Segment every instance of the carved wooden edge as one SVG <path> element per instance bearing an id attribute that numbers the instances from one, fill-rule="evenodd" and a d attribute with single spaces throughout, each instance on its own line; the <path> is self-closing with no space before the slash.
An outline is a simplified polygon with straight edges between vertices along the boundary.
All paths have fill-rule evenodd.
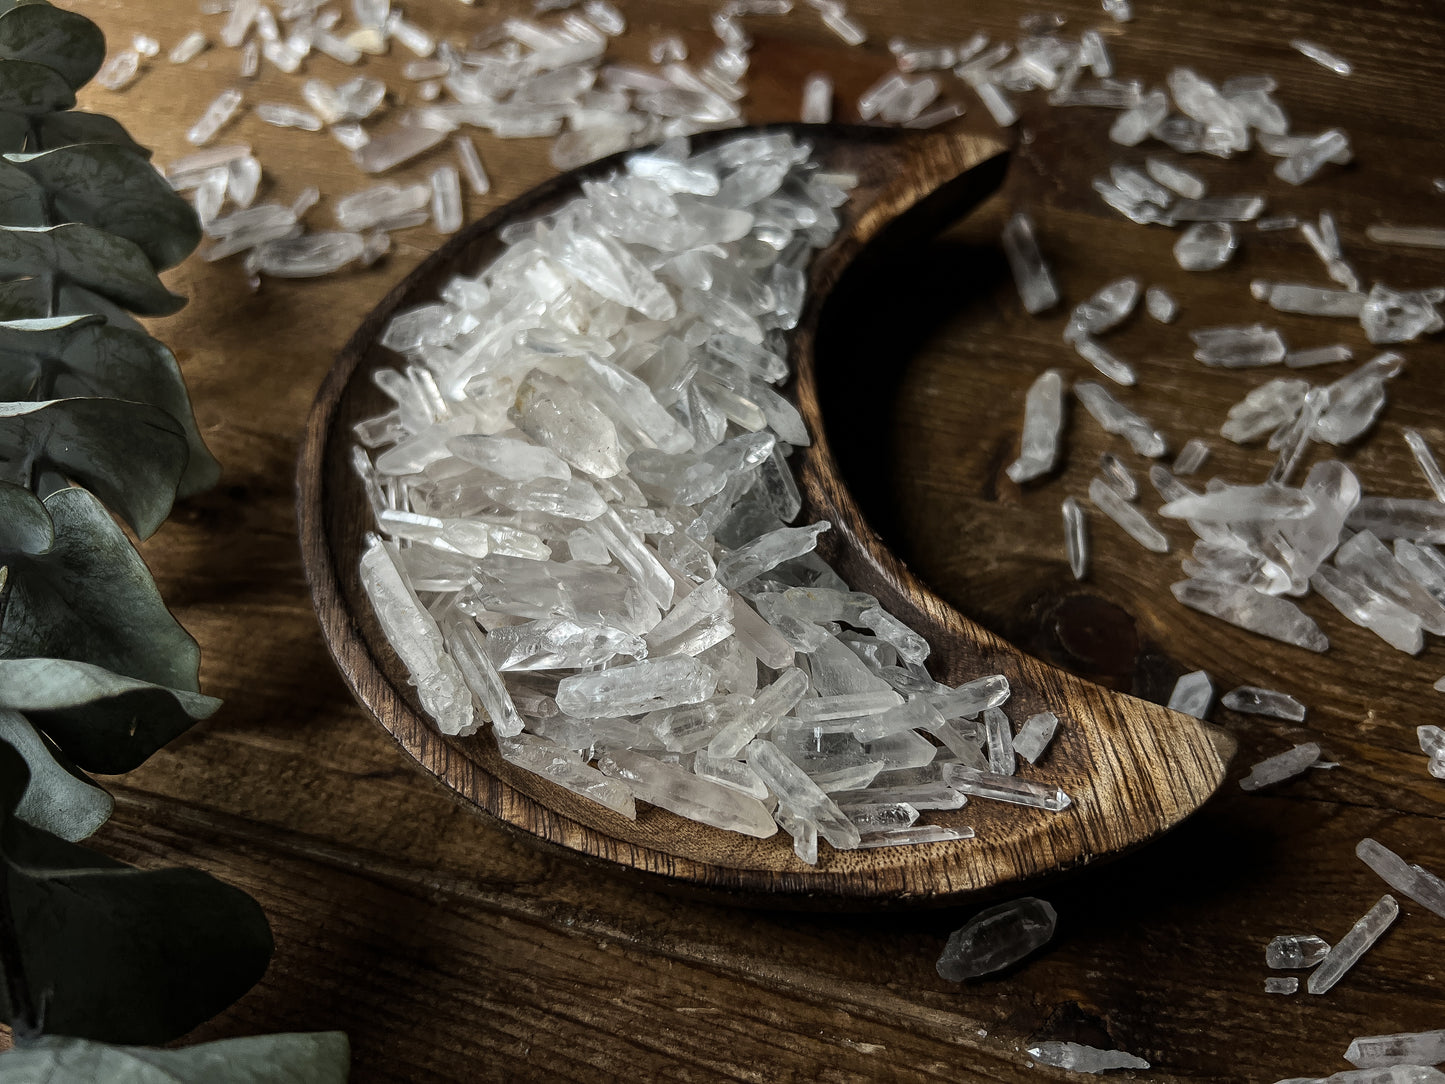
<path id="1" fill-rule="evenodd" d="M 352 567 L 347 569 L 350 591 L 344 590 L 333 544 L 345 498 L 325 503 L 327 474 L 345 476 L 337 461 L 351 444 L 351 433 L 337 431 L 339 407 L 358 370 L 375 358 L 376 342 L 392 314 L 403 306 L 434 298 L 441 283 L 507 222 L 535 215 L 574 192 L 581 179 L 604 174 L 617 166 L 626 152 L 551 179 L 458 233 L 386 295 L 350 338 L 322 384 L 309 416 L 297 468 L 297 512 L 303 563 L 326 643 L 352 692 L 423 769 L 442 779 L 461 803 L 490 813 L 513 831 L 660 888 L 758 906 L 839 908 L 948 903 L 963 895 L 981 897 L 980 884 L 998 892 L 1018 880 L 1086 863 L 1096 854 L 1143 842 L 1172 825 L 1216 787 L 1227 758 L 1220 747 L 1197 781 L 1214 778 L 1207 790 L 1187 792 L 1188 808 L 1161 809 L 1152 829 L 1125 842 L 1108 833 L 1086 833 L 1083 847 L 1056 837 L 1064 822 L 1049 825 L 1035 845 L 989 846 L 990 862 L 982 862 L 984 847 L 935 843 L 884 851 L 830 852 L 821 866 L 768 869 L 699 861 L 655 847 L 621 818 L 534 776 L 511 783 L 484 769 L 474 739 L 444 738 L 423 718 L 388 647 L 385 663 L 374 656 L 361 627 L 375 619 L 352 608 L 359 591 Z M 896 562 L 867 527 L 840 481 L 820 489 L 820 469 L 832 466 L 818 413 L 811 359 L 805 382 L 799 369 L 799 399 L 818 441 L 808 453 L 801 479 L 814 505 L 836 509 L 838 536 L 859 550 L 846 573 L 890 583 L 899 614 L 977 641 L 989 655 L 1014 659 L 1018 653 L 964 620 Z M 945 138 L 878 129 L 782 124 L 753 131 L 788 130 L 854 162 L 871 162 L 885 178 L 909 178 L 904 162 L 917 156 L 937 182 L 998 150 L 975 137 Z M 826 290 L 866 242 L 892 220 L 886 204 L 868 203 L 844 230 L 857 231 L 818 255 L 812 285 Z M 810 354 L 817 319 L 827 298 L 813 290 L 793 348 L 796 357 Z M 731 835 L 652 809 L 666 835 Z M 590 822 L 615 820 L 624 839 L 566 814 L 574 807 Z M 1048 674 L 1094 698 L 1113 696 L 1063 675 Z M 915 175 L 910 206 L 929 204 Z M 719 132 L 695 139 L 698 148 L 737 132 Z M 883 183 L 883 192 L 894 199 L 898 184 Z M 916 603 L 900 597 L 905 590 L 916 591 Z"/>

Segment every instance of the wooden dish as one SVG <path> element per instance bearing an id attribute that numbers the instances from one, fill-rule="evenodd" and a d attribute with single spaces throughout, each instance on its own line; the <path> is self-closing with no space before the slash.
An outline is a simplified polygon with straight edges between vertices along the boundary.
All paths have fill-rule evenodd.
<path id="1" fill-rule="evenodd" d="M 606 159 L 553 178 L 460 232 L 385 297 L 343 348 L 314 403 L 298 466 L 298 511 L 304 564 L 326 641 L 352 691 L 407 752 L 463 801 L 540 840 L 665 881 L 666 887 L 729 893 L 739 902 L 775 906 L 867 907 L 909 902 L 936 903 L 1011 890 L 1027 880 L 1116 855 L 1154 839 L 1197 809 L 1220 786 L 1236 744 L 1230 736 L 1196 719 L 1083 681 L 1014 649 L 941 600 L 894 556 L 864 520 L 837 468 L 829 442 L 852 438 L 832 431 L 820 411 L 819 384 L 828 380 L 828 359 L 815 356 L 816 330 L 827 318 L 829 293 L 853 265 L 878 249 L 927 235 L 965 213 L 1000 185 L 1008 152 L 993 138 L 964 132 L 930 133 L 838 126 L 778 125 L 812 142 L 823 168 L 856 173 L 859 184 L 843 209 L 839 236 L 811 265 L 808 301 L 791 346 L 795 395 L 815 442 L 792 457 L 805 498 L 804 521 L 827 518 L 835 528 L 823 536 L 823 554 L 854 588 L 868 592 L 929 639 L 935 677 L 952 684 L 989 673 L 1006 673 L 1014 691 L 1007 708 L 1013 719 L 1050 709 L 1062 719 L 1057 738 L 1037 767 L 1021 764 L 1021 775 L 1058 783 L 1074 802 L 1060 814 L 977 800 L 957 811 L 929 813 L 930 823 L 974 826 L 973 840 L 843 852 L 822 845 L 816 868 L 795 859 L 788 835 L 759 840 L 707 827 L 642 804 L 635 823 L 503 761 L 488 736 L 442 737 L 422 715 L 413 689 L 372 615 L 356 574 L 363 535 L 371 526 L 369 508 L 348 460 L 353 423 L 387 409 L 370 373 L 398 359 L 376 342 L 394 311 L 436 298 L 441 285 L 457 271 L 474 272 L 498 254 L 501 226 L 545 213 L 576 193 L 581 180 L 608 174 L 619 159 Z M 732 132 L 697 139 L 699 147 Z"/>

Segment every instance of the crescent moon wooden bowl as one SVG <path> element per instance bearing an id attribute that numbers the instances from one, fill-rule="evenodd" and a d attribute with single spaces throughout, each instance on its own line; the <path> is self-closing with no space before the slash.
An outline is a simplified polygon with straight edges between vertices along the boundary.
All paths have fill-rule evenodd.
<path id="1" fill-rule="evenodd" d="M 1051 709 L 1062 719 L 1057 738 L 1038 766 L 1021 764 L 1021 775 L 1056 782 L 1074 799 L 1070 808 L 1058 814 L 978 800 L 957 811 L 929 813 L 929 822 L 975 827 L 973 840 L 841 852 L 822 844 L 816 868 L 796 860 L 784 833 L 763 841 L 711 828 L 640 803 L 635 823 L 503 761 L 486 732 L 470 738 L 443 737 L 421 713 L 413 689 L 372 614 L 356 573 L 363 535 L 371 526 L 367 502 L 348 461 L 354 423 L 386 409 L 370 373 L 398 360 L 377 341 L 394 311 L 433 299 L 452 273 L 479 269 L 499 252 L 501 226 L 544 213 L 577 193 L 580 180 L 609 174 L 621 155 L 554 177 L 457 234 L 386 296 L 342 349 L 314 403 L 298 467 L 298 510 L 304 563 L 325 639 L 353 693 L 412 757 L 464 801 L 541 841 L 651 877 L 671 888 L 726 893 L 738 902 L 777 907 L 862 907 L 945 902 L 1008 891 L 1028 880 L 1078 867 L 1138 847 L 1179 823 L 1219 788 L 1234 750 L 1232 737 L 1195 719 L 1087 682 L 1034 659 L 994 636 L 938 597 L 897 559 L 863 519 L 829 448 L 853 435 L 831 431 L 820 410 L 819 386 L 828 380 L 828 358 L 815 355 L 818 326 L 828 319 L 829 293 L 853 264 L 878 249 L 929 234 L 980 202 L 1001 183 L 1008 152 L 995 139 L 965 132 L 927 133 L 839 126 L 780 125 L 812 143 L 824 168 L 855 173 L 859 179 L 834 242 L 815 256 L 806 308 L 792 340 L 793 392 L 815 442 L 792 457 L 805 500 L 804 520 L 828 518 L 835 528 L 824 536 L 824 555 L 854 588 L 868 592 L 929 639 L 935 677 L 952 684 L 989 673 L 1006 673 L 1012 685 L 1011 718 Z M 729 133 L 697 138 L 699 147 Z"/>

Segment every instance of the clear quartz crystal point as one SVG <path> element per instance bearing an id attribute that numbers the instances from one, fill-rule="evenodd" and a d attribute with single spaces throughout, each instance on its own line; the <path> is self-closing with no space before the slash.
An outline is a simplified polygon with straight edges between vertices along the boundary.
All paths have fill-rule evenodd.
<path id="1" fill-rule="evenodd" d="M 1229 262 L 1238 245 L 1238 237 L 1233 225 L 1227 222 L 1198 222 L 1186 229 L 1174 246 L 1175 259 L 1182 269 L 1194 271 L 1214 270 Z"/>
<path id="2" fill-rule="evenodd" d="M 1301 149 L 1291 156 L 1280 160 L 1274 170 L 1276 176 L 1290 184 L 1299 185 L 1313 178 L 1326 163 L 1350 152 L 1349 138 L 1340 129 L 1332 129 L 1308 141 Z"/>
<path id="3" fill-rule="evenodd" d="M 462 197 L 459 174 L 455 166 L 443 165 L 433 170 L 429 176 L 431 192 L 431 211 L 433 224 L 438 232 L 446 234 L 454 233 L 461 227 L 463 219 Z"/>
<path id="4" fill-rule="evenodd" d="M 1142 513 L 1127 501 L 1111 486 L 1097 476 L 1090 481 L 1089 494 L 1091 502 L 1143 547 L 1157 553 L 1168 553 L 1170 548 L 1167 537 L 1148 521 Z"/>
<path id="5" fill-rule="evenodd" d="M 1089 560 L 1089 547 L 1086 517 L 1081 504 L 1074 497 L 1066 497 L 1061 506 L 1064 523 L 1065 553 L 1072 574 L 1076 580 L 1081 580 L 1087 575 Z"/>
<path id="6" fill-rule="evenodd" d="M 861 839 L 859 831 L 829 796 L 771 742 L 759 739 L 747 745 L 747 763 L 762 779 L 782 807 L 815 823 L 819 834 L 837 849 L 852 849 L 857 847 Z"/>
<path id="7" fill-rule="evenodd" d="M 1349 62 L 1319 45 L 1303 39 L 1292 39 L 1290 43 L 1291 47 L 1310 59 L 1336 73 L 1341 75 L 1348 76 L 1352 73 L 1352 67 Z"/>
<path id="8" fill-rule="evenodd" d="M 1059 720 L 1053 713 L 1045 711 L 1028 717 L 1013 740 L 1013 748 L 1016 754 L 1035 765 L 1047 749 L 1055 734 Z"/>
<path id="9" fill-rule="evenodd" d="M 832 118 L 833 82 L 828 75 L 821 73 L 813 73 L 808 76 L 804 84 L 800 119 L 804 123 L 817 124 L 828 123 Z"/>
<path id="10" fill-rule="evenodd" d="M 1024 417 L 1018 458 L 1007 468 L 1006 475 L 1019 485 L 1038 478 L 1053 470 L 1058 460 L 1063 423 L 1064 401 L 1064 382 L 1060 370 L 1050 369 L 1041 374 L 1032 384 L 1026 396 Z"/>
<path id="11" fill-rule="evenodd" d="M 1146 292 L 1145 299 L 1146 310 L 1151 318 L 1161 323 L 1171 323 L 1178 314 L 1178 305 L 1174 298 L 1161 286 L 1150 286 Z"/>
<path id="12" fill-rule="evenodd" d="M 1398 1065 L 1437 1065 L 1445 1062 L 1445 1029 L 1428 1031 L 1356 1037 L 1349 1045 L 1344 1055 L 1346 1060 L 1360 1069 L 1380 1068 Z"/>
<path id="13" fill-rule="evenodd" d="M 952 933 L 936 964 L 938 975 L 947 981 L 960 982 L 1000 971 L 1017 963 L 1038 950 L 1052 938 L 1058 917 L 1052 906 L 1045 901 L 1034 897 L 1025 897 L 981 911 L 963 926 Z"/>
<path id="14" fill-rule="evenodd" d="M 1308 969 L 1318 964 L 1329 954 L 1331 947 L 1327 942 L 1315 935 L 1301 934 L 1277 935 L 1266 946 L 1265 958 L 1267 966 L 1274 969 Z"/>
<path id="15" fill-rule="evenodd" d="M 1156 458 L 1167 453 L 1167 443 L 1164 437 L 1141 416 L 1125 406 L 1100 384 L 1090 381 L 1079 381 L 1074 386 L 1075 396 L 1106 432 L 1124 437 L 1136 453 L 1151 458 Z"/>
<path id="16" fill-rule="evenodd" d="M 1393 896 L 1386 894 L 1337 942 L 1326 957 L 1309 976 L 1307 987 L 1310 994 L 1323 994 L 1333 987 L 1389 927 L 1399 914 L 1398 904 Z"/>
<path id="17" fill-rule="evenodd" d="M 1018 212 L 1010 218 L 1003 231 L 1002 242 L 1023 306 L 1028 313 L 1037 315 L 1059 303 L 1060 295 L 1035 239 L 1032 219 L 1026 213 Z"/>
<path id="18" fill-rule="evenodd" d="M 1146 160 L 1146 171 L 1155 181 L 1185 198 L 1197 200 L 1203 198 L 1206 193 L 1206 186 L 1202 179 L 1185 169 L 1158 157 L 1151 157 Z"/>
<path id="19" fill-rule="evenodd" d="M 1302 489 L 1267 484 L 1262 486 L 1228 486 L 1204 493 L 1180 497 L 1165 504 L 1160 510 L 1160 516 L 1209 523 L 1228 523 L 1273 522 L 1283 519 L 1302 519 L 1316 511 L 1313 497 Z"/>
<path id="20" fill-rule="evenodd" d="M 1432 911 L 1441 918 L 1445 918 L 1445 881 L 1418 865 L 1406 863 L 1400 856 L 1372 839 L 1366 837 L 1356 847 L 1357 856 L 1397 891 Z"/>
<path id="21" fill-rule="evenodd" d="M 1200 719 L 1205 719 L 1213 703 L 1215 690 L 1211 679 L 1205 671 L 1200 670 L 1181 676 L 1176 683 L 1167 705 L 1170 709 L 1182 712 Z"/>
<path id="22" fill-rule="evenodd" d="M 1241 788 L 1247 791 L 1258 790 L 1301 774 L 1320 759 L 1320 748 L 1316 742 L 1299 744 L 1292 749 L 1259 762 L 1252 766 L 1250 774 L 1240 781 Z"/>
<path id="23" fill-rule="evenodd" d="M 946 764 L 944 768 L 944 783 L 972 797 L 977 797 L 1056 812 L 1060 812 L 1072 804 L 1070 798 L 1057 786 L 968 768 L 960 764 Z"/>
<path id="24" fill-rule="evenodd" d="M 598 767 L 604 774 L 622 779 L 637 798 L 701 823 L 759 838 L 767 838 L 777 833 L 777 826 L 764 804 L 733 789 L 700 778 L 691 772 L 638 753 L 620 749 L 610 750 L 598 759 Z"/>
<path id="25" fill-rule="evenodd" d="M 1250 714 L 1256 714 L 1296 722 L 1303 721 L 1306 715 L 1306 707 L 1292 696 L 1273 690 L 1252 686 L 1240 686 L 1226 693 L 1222 699 L 1223 706 L 1234 711 Z"/>
<path id="26" fill-rule="evenodd" d="M 1097 291 L 1088 299 L 1074 308 L 1064 334 L 1065 341 L 1072 341 L 1087 336 L 1104 334 L 1121 324 L 1132 313 L 1141 297 L 1141 283 L 1137 278 L 1127 277 L 1109 283 Z"/>
<path id="27" fill-rule="evenodd" d="M 705 664 L 689 656 L 663 656 L 590 673 L 575 674 L 561 679 L 556 698 L 558 707 L 567 714 L 579 718 L 595 718 L 634 714 L 702 701 L 713 694 L 718 674 Z"/>
<path id="28" fill-rule="evenodd" d="M 1273 976 L 1265 978 L 1265 992 L 1269 994 L 1290 995 L 1297 993 L 1299 988 L 1299 979 L 1295 976 Z"/>
<path id="29" fill-rule="evenodd" d="M 989 708 L 983 714 L 987 741 L 988 761 L 991 773 L 1008 777 L 1013 774 L 1016 765 L 1011 724 L 1006 714 L 1000 708 Z"/>
<path id="30" fill-rule="evenodd" d="M 825 520 L 806 527 L 783 527 L 759 536 L 744 546 L 730 552 L 717 563 L 717 578 L 724 586 L 736 589 L 786 561 L 812 551 L 816 546 L 818 535 L 830 528 L 831 524 Z"/>
<path id="31" fill-rule="evenodd" d="M 242 103 L 244 95 L 238 88 L 226 88 L 211 102 L 198 120 L 191 126 L 186 135 L 187 141 L 196 146 L 202 146 L 210 142 L 219 132 L 237 113 Z"/>
<path id="32" fill-rule="evenodd" d="M 1198 438 L 1191 438 L 1181 449 L 1174 461 L 1172 468 L 1174 475 L 1187 475 L 1195 473 L 1206 461 L 1210 453 L 1209 446 L 1203 441 Z"/>
<path id="33" fill-rule="evenodd" d="M 499 737 L 497 746 L 503 758 L 512 763 L 608 808 L 632 821 L 636 819 L 635 799 L 629 787 L 622 781 L 605 775 L 591 766 L 577 753 L 530 733 L 523 733 L 512 737 Z"/>
<path id="34" fill-rule="evenodd" d="M 1287 350 L 1279 330 L 1256 325 L 1207 328 L 1189 332 L 1195 346 L 1194 358 L 1207 365 L 1231 368 L 1250 367 L 1279 363 L 1284 359 Z"/>
<path id="35" fill-rule="evenodd" d="M 1445 477 L 1434 454 L 1422 434 L 1417 429 L 1406 427 L 1403 431 L 1404 438 L 1422 473 L 1425 477 L 1437 501 L 1445 502 Z"/>
<path id="36" fill-rule="evenodd" d="M 1243 629 L 1316 652 L 1328 650 L 1329 640 L 1316 622 L 1288 600 L 1262 593 L 1248 586 L 1191 579 L 1171 584 L 1171 591 L 1179 602 L 1191 608 L 1218 618 Z"/>
<path id="37" fill-rule="evenodd" d="M 1106 1050 L 1070 1042 L 1043 1042 L 1029 1046 L 1025 1052 L 1038 1063 L 1077 1072 L 1096 1074 L 1115 1069 L 1147 1069 L 1151 1066 L 1146 1060 L 1119 1050 Z"/>

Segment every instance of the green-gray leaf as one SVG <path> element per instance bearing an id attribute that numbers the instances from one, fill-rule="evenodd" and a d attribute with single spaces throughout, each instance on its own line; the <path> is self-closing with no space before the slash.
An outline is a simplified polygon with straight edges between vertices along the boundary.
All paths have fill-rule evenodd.
<path id="1" fill-rule="evenodd" d="M 172 1050 L 137 1047 L 114 1047 L 66 1037 L 46 1036 L 0 1055 L 0 1077 L 18 1084 L 92 1084 L 101 1080 L 117 1084 L 345 1084 L 349 1076 L 350 1051 L 346 1035 L 340 1031 L 267 1035 L 223 1040 Z"/>
<path id="2" fill-rule="evenodd" d="M 69 109 L 76 105 L 73 89 L 61 74 L 47 65 L 19 59 L 0 59 L 0 111 L 31 117 Z"/>
<path id="3" fill-rule="evenodd" d="M 38 146 L 27 147 L 5 140 L 4 149 L 10 151 L 50 149 L 69 144 L 100 142 L 117 144 L 134 148 L 147 157 L 151 156 L 151 151 L 138 145 L 120 123 L 105 115 L 70 110 L 46 115 L 35 119 L 39 140 Z"/>
<path id="4" fill-rule="evenodd" d="M 32 1002 L 47 991 L 44 1026 L 47 1032 L 117 1043 L 156 1044 L 171 1041 L 233 1003 L 262 977 L 273 948 L 269 927 L 259 906 L 246 894 L 194 869 L 137 870 L 28 826 L 12 814 L 28 782 L 25 762 L 14 749 L 0 742 L 0 858 Z M 7 997 L 0 996 L 0 1016 L 15 1018 Z"/>
<path id="5" fill-rule="evenodd" d="M 12 555 L 36 556 L 45 554 L 52 548 L 54 541 L 54 529 L 50 516 L 43 503 L 27 488 L 7 483 L 0 483 L 0 566 Z"/>
<path id="6" fill-rule="evenodd" d="M 199 720 L 209 717 L 221 704 L 221 700 L 195 692 L 161 686 L 116 674 L 93 664 L 61 659 L 20 658 L 0 660 L 0 708 L 23 712 L 81 769 L 101 774 L 121 774 L 132 770 Z"/>
<path id="7" fill-rule="evenodd" d="M 0 16 L 0 56 L 43 64 L 57 71 L 72 88 L 79 88 L 94 76 L 103 62 L 105 50 L 104 36 L 98 27 L 87 18 L 46 3 L 25 3 L 13 7 Z"/>
<path id="8" fill-rule="evenodd" d="M 31 226 L 45 225 L 49 222 L 44 189 L 24 169 L 7 162 L 0 165 L 0 224 Z"/>
<path id="9" fill-rule="evenodd" d="M 20 549 L 0 554 L 0 564 L 9 565 L 10 599 L 0 635 L 0 658 L 60 658 L 92 663 L 115 673 L 187 692 L 198 692 L 199 647 L 166 609 L 143 561 L 94 495 L 74 487 L 52 494 L 44 504 L 54 525 L 54 544 L 44 553 L 32 554 Z"/>
<path id="10" fill-rule="evenodd" d="M 114 801 L 107 792 L 61 761 L 58 752 L 16 711 L 0 710 L 0 740 L 8 743 L 25 758 L 30 772 L 29 782 L 15 810 L 16 815 L 29 824 L 71 842 L 81 840 L 92 834 L 108 819 L 114 809 Z"/>
<path id="11" fill-rule="evenodd" d="M 143 538 L 153 534 L 169 513 L 188 458 L 186 436 L 180 424 L 157 406 L 106 398 L 71 398 L 28 403 L 0 402 L 0 479 L 29 486 L 36 472 L 48 470 L 82 483 L 119 515 Z"/>
<path id="12" fill-rule="evenodd" d="M 100 396 L 148 403 L 165 411 L 183 427 L 190 455 L 177 492 L 183 498 L 212 486 L 219 476 L 220 468 L 205 446 L 197 428 L 180 370 L 168 348 L 145 333 L 106 324 L 98 315 L 0 322 L 0 401 L 81 396 Z"/>
<path id="13" fill-rule="evenodd" d="M 169 292 L 161 282 L 144 251 L 133 242 L 84 223 L 67 223 L 51 227 L 0 227 L 0 281 L 49 276 L 61 282 L 71 282 L 108 297 L 132 311 L 148 315 L 170 315 L 185 304 L 185 299 Z"/>
<path id="14" fill-rule="evenodd" d="M 7 156 L 14 165 L 38 181 L 51 196 L 55 214 L 64 220 L 85 223 L 133 241 L 143 250 L 157 269 L 178 265 L 199 244 L 201 233 L 198 219 L 190 204 L 175 192 L 143 155 L 131 148 L 103 143 L 70 145 L 35 154 Z M 6 20 L 0 16 L 0 31 Z"/>

